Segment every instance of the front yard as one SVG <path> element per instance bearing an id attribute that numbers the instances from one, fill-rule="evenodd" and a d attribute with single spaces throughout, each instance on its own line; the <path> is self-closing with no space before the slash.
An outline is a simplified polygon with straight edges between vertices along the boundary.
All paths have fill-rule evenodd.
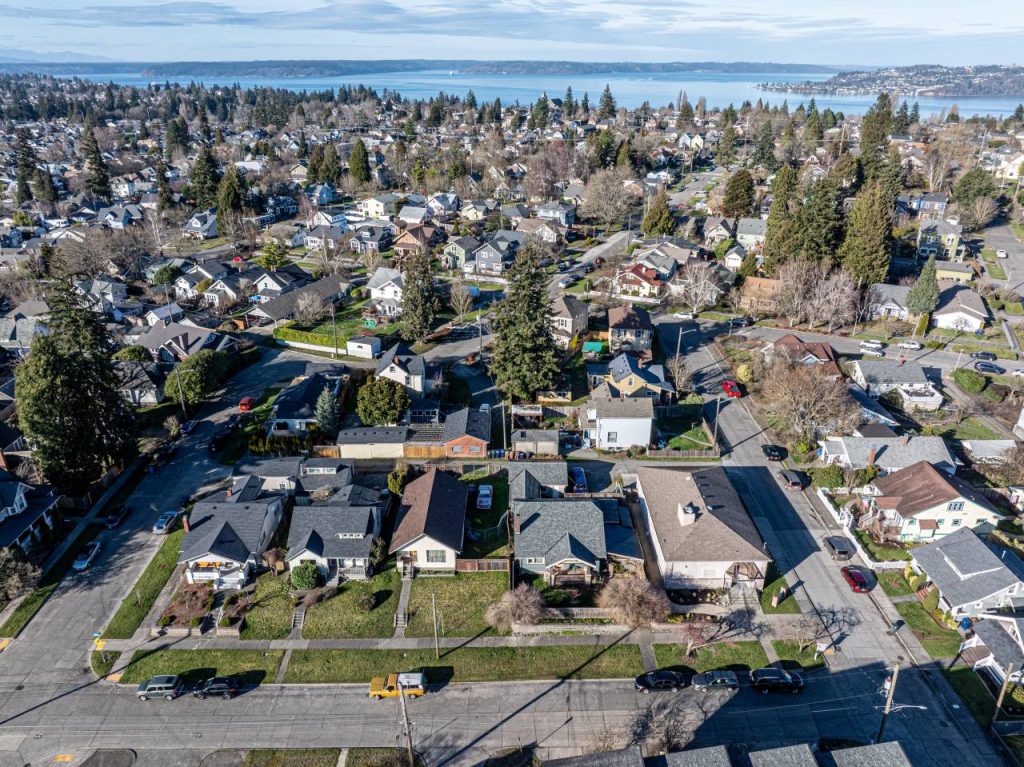
<path id="1" fill-rule="evenodd" d="M 876 575 L 879 584 L 885 594 L 891 597 L 906 596 L 916 593 L 914 589 L 905 579 L 902 571 L 886 570 L 879 570 Z"/>
<path id="2" fill-rule="evenodd" d="M 254 592 L 246 614 L 244 625 L 240 633 L 241 639 L 281 639 L 287 637 L 291 630 L 291 623 L 294 610 L 287 576 L 277 576 L 272 573 L 266 573 L 257 579 Z"/>
<path id="3" fill-rule="evenodd" d="M 285 683 L 368 683 L 372 677 L 394 672 L 423 669 L 432 685 L 460 682 L 550 679 L 585 679 L 632 678 L 643 671 L 638 645 L 592 646 L 573 645 L 532 647 L 462 647 L 442 651 L 441 659 L 436 659 L 433 650 L 294 650 L 285 677 Z"/>
<path id="4" fill-rule="evenodd" d="M 488 573 L 461 573 L 453 576 L 435 577 L 418 577 L 412 583 L 409 604 L 409 621 L 405 635 L 412 637 L 433 637 L 432 595 L 436 596 L 436 606 L 440 624 L 439 629 L 440 636 L 455 637 L 472 637 L 489 630 L 485 617 L 486 607 L 500 599 L 503 593 L 508 590 L 508 574 L 503 572 Z"/>
<path id="5" fill-rule="evenodd" d="M 383 570 L 367 581 L 349 581 L 343 584 L 336 595 L 314 605 L 307 610 L 302 635 L 309 639 L 389 637 L 394 633 L 393 623 L 401 589 L 401 578 L 393 563 L 386 563 Z M 374 607 L 367 611 L 360 601 L 366 593 L 374 596 Z"/>
<path id="6" fill-rule="evenodd" d="M 895 544 L 881 544 L 876 542 L 866 530 L 855 530 L 854 533 L 859 542 L 875 561 L 910 561 L 910 556 L 906 549 Z"/>
<path id="7" fill-rule="evenodd" d="M 272 682 L 283 658 L 283 651 L 234 650 L 161 650 L 137 654 L 125 671 L 121 681 L 126 684 L 135 684 L 157 675 L 180 675 L 189 683 L 195 683 L 210 677 L 223 675 L 237 677 L 242 684 L 255 685 L 265 682 Z"/>
<path id="8" fill-rule="evenodd" d="M 333 348 L 336 340 L 339 354 L 345 354 L 347 341 L 358 335 L 370 335 L 387 336 L 397 331 L 398 323 L 388 322 L 372 327 L 364 324 L 362 313 L 369 301 L 367 299 L 350 303 L 337 311 L 334 320 L 328 318 L 316 325 L 304 326 L 293 322 L 274 331 L 274 337 L 281 340 L 312 344 Z"/>
<path id="9" fill-rule="evenodd" d="M 947 658 L 954 657 L 958 654 L 961 641 L 959 633 L 939 625 L 932 617 L 921 602 L 897 602 L 895 606 L 897 611 L 932 658 Z"/>
<path id="10" fill-rule="evenodd" d="M 774 561 L 770 561 L 765 579 L 765 585 L 760 596 L 760 602 L 762 610 L 765 614 L 797 614 L 801 611 L 785 578 L 779 571 Z M 772 598 L 784 586 L 786 590 L 786 596 L 776 607 L 772 607 Z"/>
<path id="11" fill-rule="evenodd" d="M 712 670 L 730 670 L 739 673 L 767 666 L 769 661 L 759 641 L 738 641 L 736 642 L 718 642 L 700 647 L 688 658 L 685 654 L 686 646 L 681 644 L 657 644 L 653 645 L 658 667 L 700 672 Z"/>
<path id="12" fill-rule="evenodd" d="M 701 425 L 701 417 L 703 409 L 703 404 L 694 403 L 677 405 L 673 416 L 664 416 L 657 419 L 656 426 L 660 435 L 666 440 L 668 449 L 677 450 L 706 450 L 712 447 L 708 438 Z"/>
<path id="13" fill-rule="evenodd" d="M 805 671 L 826 667 L 824 657 L 815 658 L 815 649 L 813 645 L 807 649 L 801 651 L 797 642 L 792 640 L 773 640 L 772 645 L 781 663 L 782 667 L 788 670 Z"/>

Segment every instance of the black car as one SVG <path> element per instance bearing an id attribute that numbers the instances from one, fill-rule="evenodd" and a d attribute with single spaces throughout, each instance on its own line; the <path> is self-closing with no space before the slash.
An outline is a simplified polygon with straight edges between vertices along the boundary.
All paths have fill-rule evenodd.
<path id="1" fill-rule="evenodd" d="M 177 453 L 177 445 L 172 443 L 158 448 L 153 454 L 152 461 L 147 469 L 148 472 L 152 473 L 166 465 Z"/>
<path id="2" fill-rule="evenodd" d="M 785 456 L 785 451 L 781 448 L 775 445 L 767 444 L 762 446 L 763 455 L 770 461 L 782 461 Z"/>
<path id="3" fill-rule="evenodd" d="M 838 561 L 847 561 L 853 556 L 854 550 L 853 544 L 847 538 L 840 536 L 826 536 L 823 540 L 826 549 L 830 554 L 832 559 Z"/>
<path id="4" fill-rule="evenodd" d="M 753 688 L 763 694 L 775 691 L 783 692 L 798 693 L 802 690 L 804 684 L 801 676 L 794 672 L 788 672 L 782 669 L 769 667 L 750 671 L 750 677 Z"/>
<path id="5" fill-rule="evenodd" d="M 999 366 L 989 362 L 980 361 L 975 363 L 975 368 L 978 372 L 996 375 L 1001 375 L 1005 374 L 1006 370 Z"/>
<path id="6" fill-rule="evenodd" d="M 131 508 L 127 504 L 123 504 L 118 508 L 109 514 L 105 522 L 105 524 L 108 530 L 112 530 L 118 527 L 131 512 Z"/>
<path id="7" fill-rule="evenodd" d="M 994 353 L 985 351 L 978 351 L 970 354 L 971 357 L 978 360 L 990 361 L 990 362 L 994 361 L 998 358 Z"/>
<path id="8" fill-rule="evenodd" d="M 591 263 L 587 263 L 583 268 L 583 272 L 588 274 L 594 272 L 596 267 Z"/>
<path id="9" fill-rule="evenodd" d="M 239 686 L 235 677 L 214 677 L 203 682 L 192 692 L 193 696 L 201 700 L 210 697 L 222 697 L 226 700 L 229 700 L 239 693 Z"/>
<path id="10" fill-rule="evenodd" d="M 747 327 L 752 325 L 752 320 L 747 317 L 735 317 L 729 320 L 729 324 L 734 327 Z"/>
<path id="11" fill-rule="evenodd" d="M 667 670 L 658 670 L 643 674 L 635 678 L 635 689 L 646 694 L 655 691 L 679 691 L 685 687 L 685 679 L 681 674 Z"/>

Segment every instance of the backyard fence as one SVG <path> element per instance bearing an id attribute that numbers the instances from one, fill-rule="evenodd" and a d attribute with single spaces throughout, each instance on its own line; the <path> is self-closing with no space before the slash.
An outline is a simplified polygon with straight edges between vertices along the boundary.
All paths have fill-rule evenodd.
<path id="1" fill-rule="evenodd" d="M 491 558 L 477 559 L 461 559 L 456 559 L 456 572 L 509 572 L 510 568 L 510 564 L 508 559 Z"/>

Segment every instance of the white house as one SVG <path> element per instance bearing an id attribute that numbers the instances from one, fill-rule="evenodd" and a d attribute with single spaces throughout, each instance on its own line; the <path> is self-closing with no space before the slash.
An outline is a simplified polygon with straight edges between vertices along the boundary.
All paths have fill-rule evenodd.
<path id="1" fill-rule="evenodd" d="M 983 330 L 991 317 L 984 300 L 979 294 L 967 287 L 960 285 L 950 285 L 946 284 L 940 294 L 938 304 L 931 316 L 932 323 L 935 327 L 963 332 L 977 332 Z"/>
<path id="2" fill-rule="evenodd" d="M 329 499 L 322 502 L 316 501 L 309 505 L 297 505 L 293 510 L 289 529 L 287 562 L 291 570 L 305 562 L 313 562 L 327 581 L 338 578 L 362 580 L 372 575 L 372 541 L 380 535 L 384 505 L 380 503 L 369 505 L 355 505 L 345 502 Z"/>
<path id="3" fill-rule="evenodd" d="M 422 355 L 414 354 L 404 343 L 399 343 L 392 347 L 382 356 L 375 373 L 377 377 L 386 378 L 402 385 L 412 392 L 422 395 L 428 394 L 436 388 L 438 382 L 434 369 L 429 366 Z"/>
<path id="4" fill-rule="evenodd" d="M 956 460 L 941 436 L 910 436 L 888 437 L 831 436 L 819 442 L 819 454 L 823 463 L 859 470 L 871 465 L 876 467 L 883 473 L 899 471 L 924 460 L 949 475 L 956 474 Z"/>
<path id="5" fill-rule="evenodd" d="M 401 313 L 404 279 L 403 275 L 400 271 L 384 267 L 378 267 L 367 283 L 367 287 L 371 299 L 380 312 L 388 316 L 398 317 Z"/>
<path id="6" fill-rule="evenodd" d="M 654 401 L 648 397 L 619 399 L 591 399 L 583 408 L 581 422 L 585 424 L 587 438 L 593 448 L 603 450 L 622 450 L 634 447 L 646 447 L 650 445 L 654 418 Z"/>
<path id="7" fill-rule="evenodd" d="M 456 561 L 463 548 L 466 515 L 467 485 L 451 473 L 434 468 L 409 483 L 402 494 L 389 552 L 396 557 L 397 566 L 404 576 L 411 576 L 415 570 L 454 570 Z"/>
<path id="8" fill-rule="evenodd" d="M 375 359 L 380 355 L 381 347 L 381 339 L 377 336 L 363 335 L 359 335 L 349 339 L 346 343 L 346 355 L 366 359 Z"/>

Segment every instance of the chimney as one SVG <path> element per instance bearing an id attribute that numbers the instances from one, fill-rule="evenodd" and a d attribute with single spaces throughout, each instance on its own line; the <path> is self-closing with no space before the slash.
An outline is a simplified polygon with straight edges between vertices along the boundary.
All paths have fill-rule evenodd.
<path id="1" fill-rule="evenodd" d="M 520 534 L 521 530 L 521 521 L 520 516 L 517 512 L 513 512 L 513 530 L 516 535 Z"/>
<path id="2" fill-rule="evenodd" d="M 867 461 L 867 465 L 870 466 L 874 465 L 876 457 L 877 451 L 877 447 L 871 447 L 868 457 Z"/>
<path id="3" fill-rule="evenodd" d="M 226 491 L 226 497 L 231 497 L 233 494 L 233 488 L 229 486 Z"/>
<path id="4" fill-rule="evenodd" d="M 697 517 L 697 509 L 692 503 L 684 504 L 680 502 L 677 508 L 677 517 L 681 527 L 686 527 L 694 523 Z"/>
<path id="5" fill-rule="evenodd" d="M 182 524 L 183 528 L 186 533 L 190 532 L 190 526 L 189 515 L 185 514 L 182 518 Z"/>
<path id="6" fill-rule="evenodd" d="M 907 434 L 903 436 L 901 441 L 903 446 L 907 446 L 909 442 L 910 438 L 910 434 Z"/>

